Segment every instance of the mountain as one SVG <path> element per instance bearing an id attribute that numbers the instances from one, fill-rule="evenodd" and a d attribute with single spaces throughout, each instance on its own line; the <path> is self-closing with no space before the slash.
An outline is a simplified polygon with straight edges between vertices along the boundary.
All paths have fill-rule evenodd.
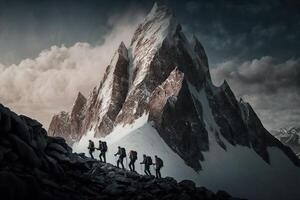
<path id="1" fill-rule="evenodd" d="M 298 127 L 292 127 L 288 128 L 283 128 L 278 131 L 272 131 L 272 134 L 281 141 L 285 145 L 290 147 L 299 158 L 300 156 L 300 128 Z"/>
<path id="2" fill-rule="evenodd" d="M 140 175 L 136 173 L 119 169 L 110 164 L 106 164 L 87 157 L 82 154 L 72 153 L 72 149 L 68 146 L 63 138 L 59 137 L 50 137 L 39 122 L 26 116 L 18 115 L 7 108 L 0 103 L 0 193 L 1 199 L 19 200 L 25 199 L 40 200 L 86 200 L 91 199 L 100 200 L 104 199 L 108 200 L 151 199 L 177 199 L 232 200 L 236 199 L 224 191 L 212 192 L 203 187 L 196 187 L 194 182 L 187 180 L 179 182 L 170 177 L 159 179 L 153 179 L 153 177 Z"/>
<path id="3" fill-rule="evenodd" d="M 68 144 L 72 145 L 72 144 L 80 139 L 82 135 L 78 134 L 81 131 L 82 127 L 82 120 L 84 119 L 86 102 L 87 102 L 86 98 L 79 92 L 76 99 L 71 112 L 71 116 L 68 112 L 62 111 L 58 114 L 53 116 L 50 124 L 48 133 L 52 136 L 60 136 L 65 138 Z"/>
<path id="4" fill-rule="evenodd" d="M 195 35 L 190 41 L 186 37 L 181 26 L 170 9 L 160 4 L 155 4 L 143 23 L 139 25 L 132 38 L 131 45 L 127 48 L 122 43 L 113 57 L 99 86 L 95 87 L 86 103 L 84 118 L 82 122 L 84 128 L 79 132 L 80 138 L 73 146 L 74 150 L 78 152 L 87 152 L 88 139 L 97 140 L 102 137 L 109 145 L 108 161 L 115 163 L 113 155 L 118 146 L 138 150 L 140 158 L 143 153 L 150 155 L 160 155 L 165 162 L 163 173 L 174 177 L 178 180 L 189 179 L 194 180 L 197 185 L 205 185 L 214 190 L 221 188 L 237 196 L 253 199 L 292 199 L 300 196 L 300 192 L 297 187 L 300 183 L 300 161 L 290 148 L 284 145 L 267 131 L 250 105 L 241 99 L 237 100 L 226 81 L 219 87 L 213 85 L 210 75 L 207 56 L 203 47 Z"/>

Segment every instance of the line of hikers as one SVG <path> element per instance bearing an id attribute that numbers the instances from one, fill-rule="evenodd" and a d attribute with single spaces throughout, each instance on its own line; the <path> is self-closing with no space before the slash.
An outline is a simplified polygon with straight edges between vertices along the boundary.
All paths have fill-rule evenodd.
<path id="1" fill-rule="evenodd" d="M 155 164 L 156 178 L 161 178 L 161 173 L 160 171 L 163 166 L 163 160 L 156 155 L 155 156 L 155 162 L 153 163 L 151 156 L 148 156 L 144 154 L 143 157 L 143 161 L 139 163 L 145 165 L 144 170 L 145 174 L 151 176 L 150 166 Z M 105 162 L 106 164 L 106 153 L 108 149 L 107 147 L 107 143 L 104 141 L 99 140 L 99 146 L 100 147 L 96 148 L 94 142 L 91 140 L 89 140 L 89 145 L 88 147 L 90 156 L 94 159 L 94 158 L 93 154 L 96 149 L 100 151 L 99 157 L 100 161 L 101 162 Z M 126 153 L 126 149 L 123 147 L 118 146 L 118 151 L 114 155 L 114 156 L 118 156 L 117 163 L 117 167 L 119 168 L 120 163 L 122 167 L 123 170 L 124 168 L 125 170 L 123 162 L 125 157 L 126 159 L 126 164 L 127 162 Z M 128 166 L 129 166 L 130 171 L 135 172 L 135 163 L 138 159 L 137 152 L 133 150 L 132 149 L 129 153 L 129 157 L 130 161 Z"/>

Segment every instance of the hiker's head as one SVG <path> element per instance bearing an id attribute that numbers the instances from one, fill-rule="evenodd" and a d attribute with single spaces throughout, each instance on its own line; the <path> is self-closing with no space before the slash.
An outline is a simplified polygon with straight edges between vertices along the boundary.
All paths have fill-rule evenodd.
<path id="1" fill-rule="evenodd" d="M 89 142 L 92 142 L 90 139 Z"/>
<path id="2" fill-rule="evenodd" d="M 118 146 L 118 150 L 119 149 L 122 147 Z"/>
<path id="3" fill-rule="evenodd" d="M 145 153 L 144 155 L 143 153 L 143 157 L 146 157 Z"/>
<path id="4" fill-rule="evenodd" d="M 155 158 L 157 158 L 157 155 L 155 155 Z"/>
<path id="5" fill-rule="evenodd" d="M 103 141 L 99 140 L 99 144 L 100 143 Z"/>

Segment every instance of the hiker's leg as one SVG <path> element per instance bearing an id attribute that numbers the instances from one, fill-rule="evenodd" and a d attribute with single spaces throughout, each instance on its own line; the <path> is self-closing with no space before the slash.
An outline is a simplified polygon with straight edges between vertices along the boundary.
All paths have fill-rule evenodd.
<path id="1" fill-rule="evenodd" d="M 103 152 L 103 158 L 105 164 L 106 162 L 106 152 Z"/>
<path id="2" fill-rule="evenodd" d="M 101 163 L 102 161 L 102 156 L 100 152 L 99 157 Z"/>
<path id="3" fill-rule="evenodd" d="M 135 161 L 133 161 L 132 164 L 133 171 L 135 171 Z"/>
<path id="4" fill-rule="evenodd" d="M 161 171 L 160 173 L 161 168 L 158 168 L 158 178 L 161 178 Z"/>
<path id="5" fill-rule="evenodd" d="M 122 169 L 124 169 L 123 158 L 120 158 L 120 162 L 122 167 Z"/>
<path id="6" fill-rule="evenodd" d="M 130 161 L 128 166 L 129 166 L 130 171 L 132 171 L 131 165 L 132 163 L 132 161 Z"/>

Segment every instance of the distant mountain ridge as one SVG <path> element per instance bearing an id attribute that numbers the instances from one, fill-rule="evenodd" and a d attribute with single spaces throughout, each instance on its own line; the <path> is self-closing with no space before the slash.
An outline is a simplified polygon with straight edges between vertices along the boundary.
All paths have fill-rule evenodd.
<path id="1" fill-rule="evenodd" d="M 299 158 L 300 156 L 300 128 L 298 127 L 292 127 L 288 128 L 283 128 L 278 131 L 272 131 L 271 133 L 277 138 L 284 144 L 292 149 Z"/>

